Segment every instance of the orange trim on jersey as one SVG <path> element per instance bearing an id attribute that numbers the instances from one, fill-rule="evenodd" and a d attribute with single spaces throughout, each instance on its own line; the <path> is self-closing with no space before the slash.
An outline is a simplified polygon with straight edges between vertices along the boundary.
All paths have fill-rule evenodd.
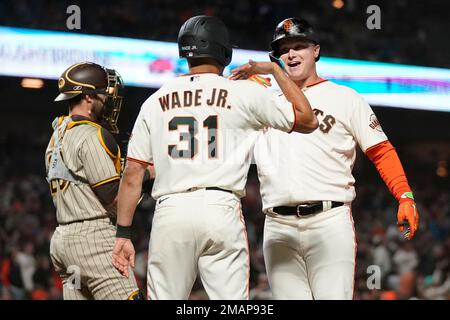
<path id="1" fill-rule="evenodd" d="M 354 236 L 354 268 L 352 286 L 352 301 L 354 298 L 354 289 L 355 283 L 356 267 L 357 249 L 357 237 L 355 229 L 354 222 L 352 218 L 352 211 L 350 206 L 349 216 L 352 226 L 352 228 Z"/>
<path id="2" fill-rule="evenodd" d="M 150 275 L 148 271 L 148 268 L 151 256 L 150 253 L 149 253 L 147 257 L 147 273 L 146 290 L 146 300 L 151 300 L 150 291 L 150 282 L 151 280 Z M 149 250 L 146 251 L 149 252 Z"/>
<path id="3" fill-rule="evenodd" d="M 127 161 L 130 161 L 137 162 L 137 163 L 146 165 L 153 166 L 153 163 L 148 162 L 141 160 L 129 157 L 127 157 Z"/>
<path id="4" fill-rule="evenodd" d="M 243 215 L 241 202 L 239 202 L 240 220 L 243 225 L 244 235 L 244 236 L 246 243 L 248 259 L 247 278 L 247 300 L 249 300 L 250 296 L 249 294 L 250 286 L 249 282 L 250 278 L 250 255 L 248 238 L 247 234 L 246 227 Z"/>
<path id="5" fill-rule="evenodd" d="M 320 84 L 320 83 L 328 81 L 327 79 L 319 78 L 320 79 L 316 82 L 306 86 L 304 87 L 309 88 L 316 85 Z"/>
<path id="6" fill-rule="evenodd" d="M 296 127 L 297 122 L 296 111 L 294 104 L 293 103 L 291 104 L 293 109 L 294 115 L 294 121 L 293 125 L 291 129 L 288 133 L 292 133 Z"/>
<path id="7" fill-rule="evenodd" d="M 91 185 L 91 188 L 95 188 L 97 187 L 113 181 L 121 179 L 120 178 L 119 176 L 115 176 L 115 177 L 110 178 L 99 182 L 93 185 Z"/>
<path id="8" fill-rule="evenodd" d="M 409 185 L 402 165 L 394 146 L 387 140 L 369 148 L 365 152 L 367 156 L 374 164 L 380 175 L 390 191 L 399 202 L 401 200 L 412 201 L 408 198 L 402 200 L 401 195 L 405 192 L 410 192 L 411 190 Z"/>

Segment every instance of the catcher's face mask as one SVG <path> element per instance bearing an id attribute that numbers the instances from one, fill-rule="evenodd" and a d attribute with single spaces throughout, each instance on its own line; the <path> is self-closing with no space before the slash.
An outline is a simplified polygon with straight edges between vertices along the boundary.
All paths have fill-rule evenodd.
<path id="1" fill-rule="evenodd" d="M 122 92 L 124 88 L 123 80 L 119 74 L 115 70 L 111 69 L 106 69 L 108 78 L 108 85 L 105 90 L 106 98 L 105 105 L 103 115 L 101 122 L 102 125 L 113 133 L 117 134 L 119 131 L 117 123 L 121 108 L 123 96 Z"/>

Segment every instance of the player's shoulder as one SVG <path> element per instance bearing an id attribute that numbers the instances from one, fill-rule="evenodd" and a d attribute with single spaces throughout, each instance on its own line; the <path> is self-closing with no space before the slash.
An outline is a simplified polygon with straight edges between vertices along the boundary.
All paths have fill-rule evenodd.
<path id="1" fill-rule="evenodd" d="M 103 127 L 99 124 L 84 118 L 78 117 L 73 117 L 73 119 L 68 125 L 69 132 L 73 133 L 72 139 L 77 139 L 81 146 L 86 142 L 99 143 L 105 150 L 108 154 L 112 156 L 116 156 L 119 152 L 119 147 L 112 133 Z"/>
<path id="2" fill-rule="evenodd" d="M 267 88 L 260 84 L 250 80 L 235 80 L 225 79 L 230 90 L 232 95 L 237 95 L 245 99 L 249 99 L 253 97 L 266 97 L 272 95 L 272 91 L 268 88 Z"/>
<path id="3" fill-rule="evenodd" d="M 254 81 L 248 80 L 235 80 L 225 79 L 229 84 L 230 86 L 238 88 L 246 88 L 250 90 L 263 91 L 269 90 L 263 86 L 264 85 L 259 84 Z"/>
<path id="4" fill-rule="evenodd" d="M 333 100 L 337 102 L 339 101 L 343 102 L 345 106 L 349 107 L 353 107 L 358 106 L 362 104 L 368 104 L 364 99 L 361 94 L 354 89 L 353 88 L 330 81 L 327 81 L 322 84 L 324 85 L 321 93 L 325 92 L 326 96 Z"/>
<path id="5" fill-rule="evenodd" d="M 322 87 L 322 90 L 324 90 L 332 94 L 342 95 L 350 97 L 354 97 L 361 96 L 354 89 L 344 85 L 339 84 L 329 80 L 328 80 L 321 83 Z"/>
<path id="6" fill-rule="evenodd" d="M 82 141 L 91 136 L 96 135 L 98 131 L 101 126 L 98 124 L 85 117 L 75 115 L 71 117 L 72 119 L 67 125 L 67 130 L 66 134 L 77 140 L 81 142 Z"/>
<path id="7" fill-rule="evenodd" d="M 102 127 L 101 127 L 98 132 L 98 138 L 102 146 L 109 155 L 114 157 L 115 156 L 120 155 L 119 145 L 118 144 L 112 133 L 106 129 Z"/>
<path id="8" fill-rule="evenodd" d="M 347 86 L 340 84 L 337 83 L 330 80 L 327 80 L 320 82 L 311 86 L 312 87 L 316 86 L 322 90 L 320 91 L 326 91 L 329 93 L 339 94 L 346 95 L 353 95 L 358 94 L 355 90 Z"/>
<path id="9" fill-rule="evenodd" d="M 172 92 L 177 90 L 182 85 L 183 79 L 180 79 L 180 77 L 178 77 L 170 80 L 163 85 L 157 90 L 153 93 L 142 103 L 141 107 L 141 111 L 144 110 L 148 111 L 154 107 L 156 105 L 160 106 L 160 100 L 165 98 L 166 95 L 172 93 Z"/>

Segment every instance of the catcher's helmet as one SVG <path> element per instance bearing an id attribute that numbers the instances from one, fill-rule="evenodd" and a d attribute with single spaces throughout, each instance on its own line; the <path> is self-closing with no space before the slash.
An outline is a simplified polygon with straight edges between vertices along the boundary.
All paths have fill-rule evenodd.
<path id="1" fill-rule="evenodd" d="M 179 56 L 187 58 L 204 58 L 206 57 L 215 59 L 221 66 L 226 66 L 231 62 L 232 56 L 232 46 L 230 42 L 228 30 L 223 22 L 216 17 L 201 15 L 190 18 L 184 23 L 179 32 L 178 38 Z"/>
<path id="2" fill-rule="evenodd" d="M 76 63 L 65 70 L 59 79 L 58 86 L 60 94 L 56 97 L 54 101 L 64 101 L 72 99 L 81 94 L 90 95 L 99 94 L 103 94 L 107 96 L 105 107 L 101 122 L 106 127 L 113 133 L 118 133 L 117 120 L 119 115 L 122 102 L 122 91 L 124 85 L 120 75 L 115 70 L 106 68 L 91 62 Z"/>
<path id="3" fill-rule="evenodd" d="M 306 20 L 299 18 L 289 18 L 282 21 L 276 26 L 271 44 L 271 48 L 272 50 L 269 55 L 272 61 L 275 59 L 279 59 L 280 55 L 278 51 L 280 41 L 287 38 L 298 38 L 316 45 L 319 44 L 318 36 L 311 26 Z M 320 54 L 316 59 L 317 62 L 320 58 Z"/>

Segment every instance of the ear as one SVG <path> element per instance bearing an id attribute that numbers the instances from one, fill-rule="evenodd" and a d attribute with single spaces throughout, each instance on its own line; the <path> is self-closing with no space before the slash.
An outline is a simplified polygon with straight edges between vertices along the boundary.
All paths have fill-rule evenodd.
<path id="1" fill-rule="evenodd" d="M 85 94 L 87 95 L 84 96 L 84 100 L 85 99 L 87 103 L 93 103 L 94 100 L 92 95 Z"/>
<path id="2" fill-rule="evenodd" d="M 318 56 L 319 58 L 320 52 L 320 45 L 318 44 L 314 46 L 314 55 L 317 61 Z"/>

